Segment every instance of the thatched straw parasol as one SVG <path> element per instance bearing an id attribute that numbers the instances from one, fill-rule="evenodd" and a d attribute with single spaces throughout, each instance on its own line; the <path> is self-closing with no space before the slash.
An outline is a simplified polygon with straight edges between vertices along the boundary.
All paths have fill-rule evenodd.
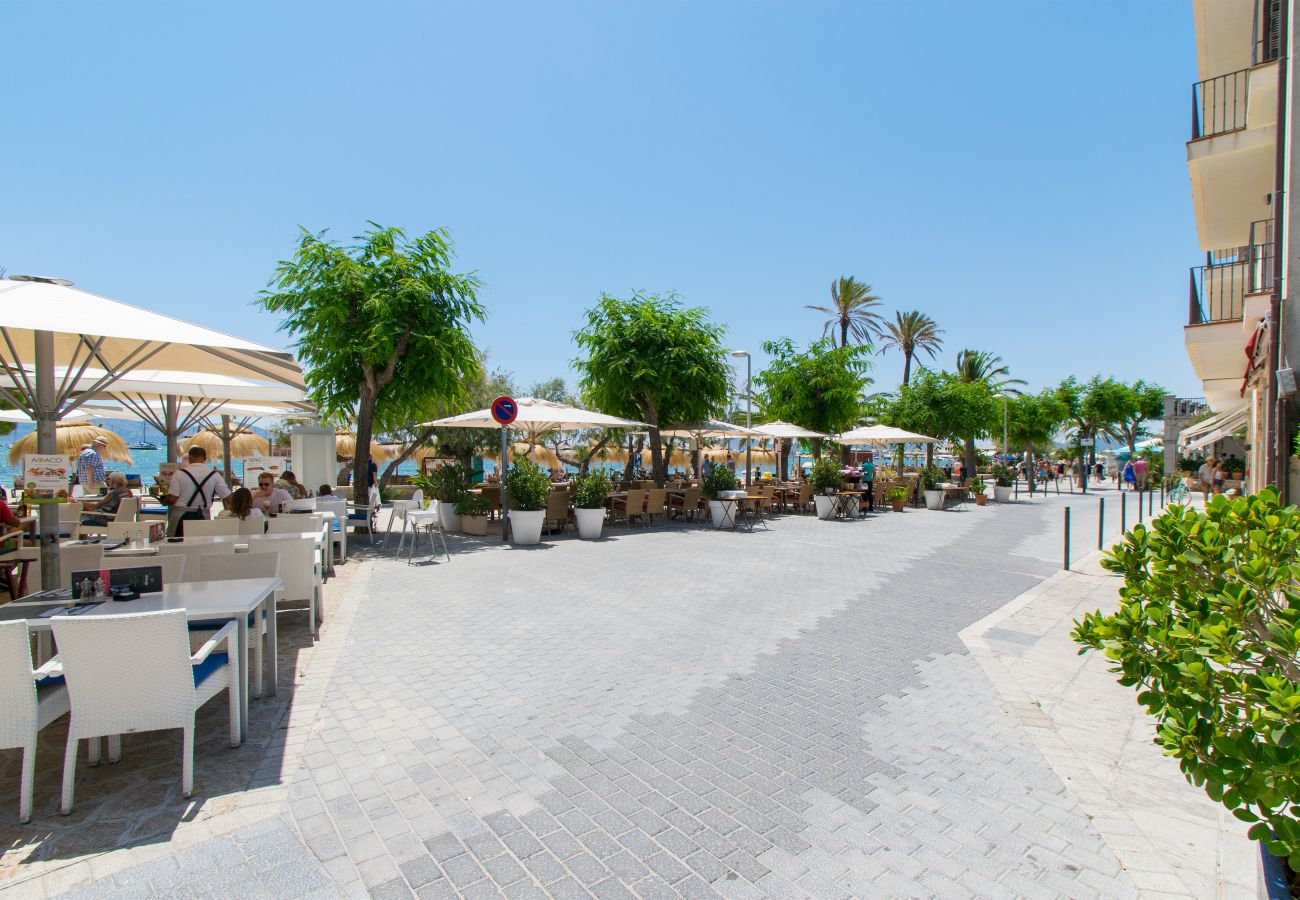
<path id="1" fill-rule="evenodd" d="M 104 438 L 108 443 L 100 453 L 105 460 L 128 464 L 133 462 L 126 441 L 114 432 L 98 426 L 82 423 L 56 425 L 57 453 L 74 458 L 80 453 L 82 447 L 89 444 L 98 437 Z M 36 433 L 32 432 L 15 441 L 10 448 L 9 461 L 11 465 L 20 465 L 23 454 L 37 454 L 37 442 Z"/>
<path id="2" fill-rule="evenodd" d="M 230 440 L 231 458 L 241 458 L 249 456 L 268 455 L 270 448 L 266 439 L 246 429 L 233 434 Z M 193 446 L 201 447 L 207 452 L 209 460 L 222 458 L 223 452 L 221 435 L 213 431 L 204 429 L 181 441 L 183 455 Z"/>
<path id="3" fill-rule="evenodd" d="M 537 465 L 563 471 L 564 464 L 550 448 L 540 444 L 533 446 L 530 453 L 530 445 L 525 442 L 517 442 L 511 446 L 511 460 L 525 456 Z M 482 454 L 487 458 L 497 460 L 500 455 L 499 447 Z"/>
<path id="4" fill-rule="evenodd" d="M 705 448 L 703 452 L 704 457 L 712 460 L 716 463 L 726 461 L 729 452 L 739 465 L 743 466 L 746 450 L 729 450 L 725 448 Z M 765 464 L 772 465 L 777 463 L 776 454 L 770 450 L 755 447 L 750 450 L 751 458 L 754 465 L 761 465 Z"/>
<path id="5" fill-rule="evenodd" d="M 355 459 L 356 435 L 351 432 L 339 429 L 336 433 L 336 457 L 339 462 Z M 396 454 L 391 453 L 384 446 L 372 440 L 370 444 L 370 456 L 377 463 L 384 462 Z"/>

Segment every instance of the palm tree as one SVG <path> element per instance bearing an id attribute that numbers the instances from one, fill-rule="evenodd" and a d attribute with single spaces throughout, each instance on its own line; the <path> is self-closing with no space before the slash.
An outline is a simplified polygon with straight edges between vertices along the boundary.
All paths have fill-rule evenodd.
<path id="1" fill-rule="evenodd" d="M 915 310 L 907 312 L 898 311 L 894 322 L 887 322 L 884 327 L 881 352 L 890 347 L 895 347 L 903 353 L 905 361 L 902 384 L 907 385 L 910 379 L 910 371 L 914 357 L 919 352 L 925 352 L 933 359 L 943 342 L 939 336 L 942 332 L 931 317 L 920 311 Z"/>
<path id="2" fill-rule="evenodd" d="M 860 343 L 870 345 L 873 339 L 881 334 L 881 325 L 883 318 L 877 310 L 881 303 L 880 298 L 872 293 L 872 285 L 857 281 L 853 276 L 842 276 L 832 283 L 831 292 L 832 302 L 830 306 L 809 305 L 805 308 L 827 315 L 823 335 L 832 335 L 838 327 L 841 346 L 847 346 L 850 334 Z"/>
<path id="3" fill-rule="evenodd" d="M 1000 357 L 990 352 L 964 349 L 957 355 L 956 376 L 960 381 L 968 383 L 984 383 L 992 392 L 1006 396 L 1018 396 L 1022 393 L 1018 387 L 1026 384 L 1025 380 L 1011 377 L 1010 369 Z M 977 460 L 974 436 L 966 435 L 964 441 L 964 472 L 975 472 Z"/>

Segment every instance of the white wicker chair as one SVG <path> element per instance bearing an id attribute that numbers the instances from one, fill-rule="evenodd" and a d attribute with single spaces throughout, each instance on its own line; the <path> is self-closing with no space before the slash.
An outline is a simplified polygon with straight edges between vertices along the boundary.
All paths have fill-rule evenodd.
<path id="1" fill-rule="evenodd" d="M 229 622 L 191 654 L 185 611 L 168 611 L 88 617 L 55 617 L 51 623 L 72 707 L 64 764 L 61 812 L 67 815 L 72 809 L 78 740 L 91 739 L 93 748 L 100 736 L 109 736 L 110 759 L 121 757 L 118 735 L 176 728 L 183 730 L 182 788 L 185 798 L 193 793 L 194 729 L 197 709 L 224 689 L 228 692 L 230 745 L 237 748 L 240 742 L 239 661 L 235 622 Z"/>
<path id="2" fill-rule="evenodd" d="M 87 545 L 63 546 L 59 547 L 60 583 L 63 587 L 71 587 L 71 573 L 77 571 L 92 571 L 102 569 L 104 560 L 102 544 L 85 544 Z"/>
<path id="3" fill-rule="evenodd" d="M 347 548 L 347 519 L 348 515 L 347 502 L 343 500 L 326 500 L 317 498 L 317 510 L 333 512 L 335 518 L 331 522 L 331 531 L 336 548 L 334 558 L 340 562 L 346 562 Z"/>
<path id="4" fill-rule="evenodd" d="M 230 517 L 207 520 L 190 520 L 185 522 L 185 536 L 214 536 L 225 535 L 234 536 L 240 534 L 240 520 Z"/>
<path id="5" fill-rule="evenodd" d="M 267 534 L 318 533 L 323 530 L 324 518 L 315 516 L 297 514 L 299 515 L 281 515 L 269 520 Z"/>
<path id="6" fill-rule="evenodd" d="M 0 622 L 0 748 L 22 748 L 23 754 L 19 812 L 19 820 L 24 823 L 31 819 L 36 748 L 39 731 L 69 711 L 68 692 L 62 682 L 38 686 L 36 681 L 40 673 L 33 671 L 29 632 L 26 621 Z"/>
<path id="7" fill-rule="evenodd" d="M 110 522 L 106 527 L 106 538 L 110 540 L 124 540 L 129 541 L 138 540 L 143 542 L 149 535 L 153 523 L 148 521 L 134 522 Z"/>
<path id="8" fill-rule="evenodd" d="M 300 511 L 314 511 L 316 508 L 316 498 L 292 499 L 286 509 L 291 512 Z"/>
<path id="9" fill-rule="evenodd" d="M 184 583 L 186 556 L 171 553 L 162 555 L 139 557 L 107 557 L 100 569 L 116 570 L 136 568 L 158 567 L 162 569 L 163 585 Z"/>
<path id="10" fill-rule="evenodd" d="M 209 556 L 226 557 L 235 555 L 235 542 L 210 542 L 182 542 L 180 543 L 168 543 L 162 548 L 167 555 L 183 556 L 187 559 L 184 568 L 184 581 L 191 582 L 204 580 L 201 571 L 201 560 Z"/>
<path id="11" fill-rule="evenodd" d="M 280 555 L 279 575 L 283 581 L 284 586 L 277 599 L 289 602 L 307 600 L 309 607 L 309 626 L 312 637 L 317 637 L 317 623 L 324 620 L 323 580 L 314 539 L 304 537 L 300 540 L 286 539 L 249 539 L 249 553 L 276 553 Z"/>
<path id="12" fill-rule="evenodd" d="M 209 581 L 257 578 L 271 578 L 279 576 L 280 558 L 278 554 L 254 553 L 231 555 L 206 554 L 199 559 L 198 571 L 202 580 Z M 263 695 L 264 665 L 264 639 L 267 632 L 265 614 L 255 619 L 250 616 L 249 626 L 254 637 L 251 642 L 250 663 L 253 667 L 253 693 L 259 697 Z M 219 628 L 221 623 L 207 622 L 195 622 L 190 624 L 191 633 Z"/>

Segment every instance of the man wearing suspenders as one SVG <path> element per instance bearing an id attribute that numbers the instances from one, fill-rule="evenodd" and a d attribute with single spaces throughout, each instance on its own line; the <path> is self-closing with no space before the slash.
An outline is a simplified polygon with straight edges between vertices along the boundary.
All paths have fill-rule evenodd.
<path id="1" fill-rule="evenodd" d="M 212 504 L 216 498 L 226 499 L 231 492 L 221 475 L 211 466 L 207 464 L 207 453 L 202 447 L 190 447 L 187 464 L 177 469 L 172 477 L 167 494 L 162 502 L 169 507 L 168 524 L 168 536 L 184 537 L 184 521 L 198 519 L 209 519 Z"/>

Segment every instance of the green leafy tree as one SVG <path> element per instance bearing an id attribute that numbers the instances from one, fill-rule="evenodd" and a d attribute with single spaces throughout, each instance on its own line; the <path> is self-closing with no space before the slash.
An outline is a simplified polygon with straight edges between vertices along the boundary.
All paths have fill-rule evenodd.
<path id="1" fill-rule="evenodd" d="M 1009 448 L 1017 448 L 1025 452 L 1030 489 L 1033 490 L 1035 454 L 1050 452 L 1054 439 L 1070 412 L 1054 390 L 1048 389 L 1035 394 L 1026 394 L 1006 398 L 1007 436 Z"/>
<path id="2" fill-rule="evenodd" d="M 1073 637 L 1084 649 L 1104 652 L 1121 684 L 1138 690 L 1137 700 L 1157 722 L 1156 742 L 1178 762 L 1185 777 L 1242 821 L 1254 823 L 1248 834 L 1300 870 L 1300 686 L 1300 601 L 1294 576 L 1300 566 L 1300 509 L 1283 505 L 1272 487 L 1235 501 L 1215 495 L 1203 513 L 1177 504 L 1147 526 L 1135 526 L 1102 564 L 1124 578 L 1118 610 L 1108 615 L 1096 611 L 1077 621 Z"/>
<path id="3" fill-rule="evenodd" d="M 920 311 L 915 310 L 906 312 L 898 311 L 893 322 L 884 323 L 881 352 L 891 347 L 899 350 L 904 356 L 904 366 L 902 384 L 909 383 L 913 360 L 918 353 L 926 353 L 933 359 L 942 345 L 942 340 L 939 336 L 942 332 L 930 316 Z"/>
<path id="4" fill-rule="evenodd" d="M 841 276 L 831 285 L 831 304 L 827 306 L 809 305 L 805 308 L 826 315 L 823 336 L 834 336 L 838 330 L 839 346 L 848 346 L 850 335 L 858 342 L 869 346 L 881 333 L 883 318 L 879 312 L 881 301 L 879 297 L 873 294 L 871 285 L 861 282 L 850 276 Z"/>
<path id="5" fill-rule="evenodd" d="M 369 445 L 375 430 L 411 421 L 426 411 L 433 397 L 456 403 L 466 398 L 465 385 L 480 368 L 480 355 L 467 329 L 472 321 L 485 318 L 476 296 L 479 283 L 475 275 L 451 273 L 451 242 L 442 228 L 409 240 L 403 230 L 375 226 L 346 247 L 304 229 L 293 257 L 280 263 L 270 289 L 259 300 L 267 310 L 286 316 L 282 328 L 294 334 L 298 356 L 307 366 L 305 377 L 310 397 L 323 417 L 337 421 L 354 420 L 358 438 L 353 483 L 363 498 L 370 461 Z"/>
<path id="6" fill-rule="evenodd" d="M 968 392 L 971 398 L 986 396 L 990 403 L 996 394 L 1015 397 L 1021 393 L 1019 387 L 1025 384 L 1024 380 L 1011 377 L 1010 371 L 999 356 L 988 352 L 965 349 L 958 354 L 955 376 L 960 383 L 971 386 Z M 977 466 L 976 439 L 988 435 L 992 421 L 987 421 L 977 430 L 959 436 L 964 446 L 964 471 L 975 472 Z"/>
<path id="7" fill-rule="evenodd" d="M 466 396 L 452 403 L 442 398 L 436 400 L 430 413 L 421 417 L 422 421 L 446 417 L 488 407 L 498 396 L 515 396 L 516 390 L 510 373 L 499 369 L 489 372 L 480 366 L 466 383 Z M 435 442 L 441 456 L 453 458 L 467 468 L 471 466 L 474 456 L 481 456 L 492 450 L 499 450 L 499 430 L 492 429 L 453 428 L 444 427 L 431 430 L 428 440 Z"/>
<path id="8" fill-rule="evenodd" d="M 575 340 L 586 355 L 573 361 L 580 376 L 580 390 L 603 412 L 648 423 L 653 475 L 657 484 L 664 484 L 665 470 L 660 428 L 712 418 L 725 405 L 732 375 L 722 340 L 724 330 L 712 322 L 704 308 L 684 308 L 676 294 L 658 296 L 637 292 L 625 300 L 605 294 L 587 314 L 586 326 L 575 334 Z"/>
<path id="9" fill-rule="evenodd" d="M 869 383 L 869 347 L 857 345 L 835 347 L 830 339 L 824 338 L 811 344 L 806 351 L 797 352 L 789 339 L 763 342 L 762 349 L 771 358 L 768 366 L 754 378 L 761 394 L 760 406 L 765 417 L 787 421 L 815 431 L 834 434 L 851 428 L 861 414 L 864 390 Z M 813 454 L 820 458 L 822 450 L 822 439 L 813 439 Z M 787 457 L 780 461 L 784 472 Z M 783 455 L 788 454 L 788 448 L 783 448 Z"/>
<path id="10" fill-rule="evenodd" d="M 1000 412 L 989 386 L 983 382 L 969 382 L 951 373 L 936 373 L 923 367 L 909 383 L 900 387 L 897 399 L 888 413 L 887 423 L 904 429 L 955 442 L 963 442 L 986 436 Z M 932 460 L 932 445 L 927 445 L 927 466 Z M 975 471 L 975 462 L 971 459 L 969 471 Z"/>
<path id="11" fill-rule="evenodd" d="M 575 405 L 575 398 L 568 392 L 565 379 L 559 376 L 535 383 L 528 390 L 527 396 L 552 402 Z"/>
<path id="12" fill-rule="evenodd" d="M 1068 411 L 1066 426 L 1080 446 L 1092 444 L 1097 436 L 1118 434 L 1120 425 L 1132 405 L 1131 389 L 1112 378 L 1103 379 L 1097 375 L 1085 383 L 1081 383 L 1072 375 L 1063 381 L 1056 390 L 1057 397 L 1066 405 Z M 1089 458 L 1091 463 L 1095 463 L 1095 454 Z"/>
<path id="13" fill-rule="evenodd" d="M 1145 423 L 1162 418 L 1164 411 L 1164 398 L 1167 392 L 1162 386 L 1139 380 L 1131 385 L 1119 384 L 1124 389 L 1122 398 L 1118 398 L 1114 412 L 1115 420 L 1108 430 L 1115 438 L 1126 443 L 1131 455 L 1136 454 L 1136 443 L 1150 434 L 1145 428 Z"/>

